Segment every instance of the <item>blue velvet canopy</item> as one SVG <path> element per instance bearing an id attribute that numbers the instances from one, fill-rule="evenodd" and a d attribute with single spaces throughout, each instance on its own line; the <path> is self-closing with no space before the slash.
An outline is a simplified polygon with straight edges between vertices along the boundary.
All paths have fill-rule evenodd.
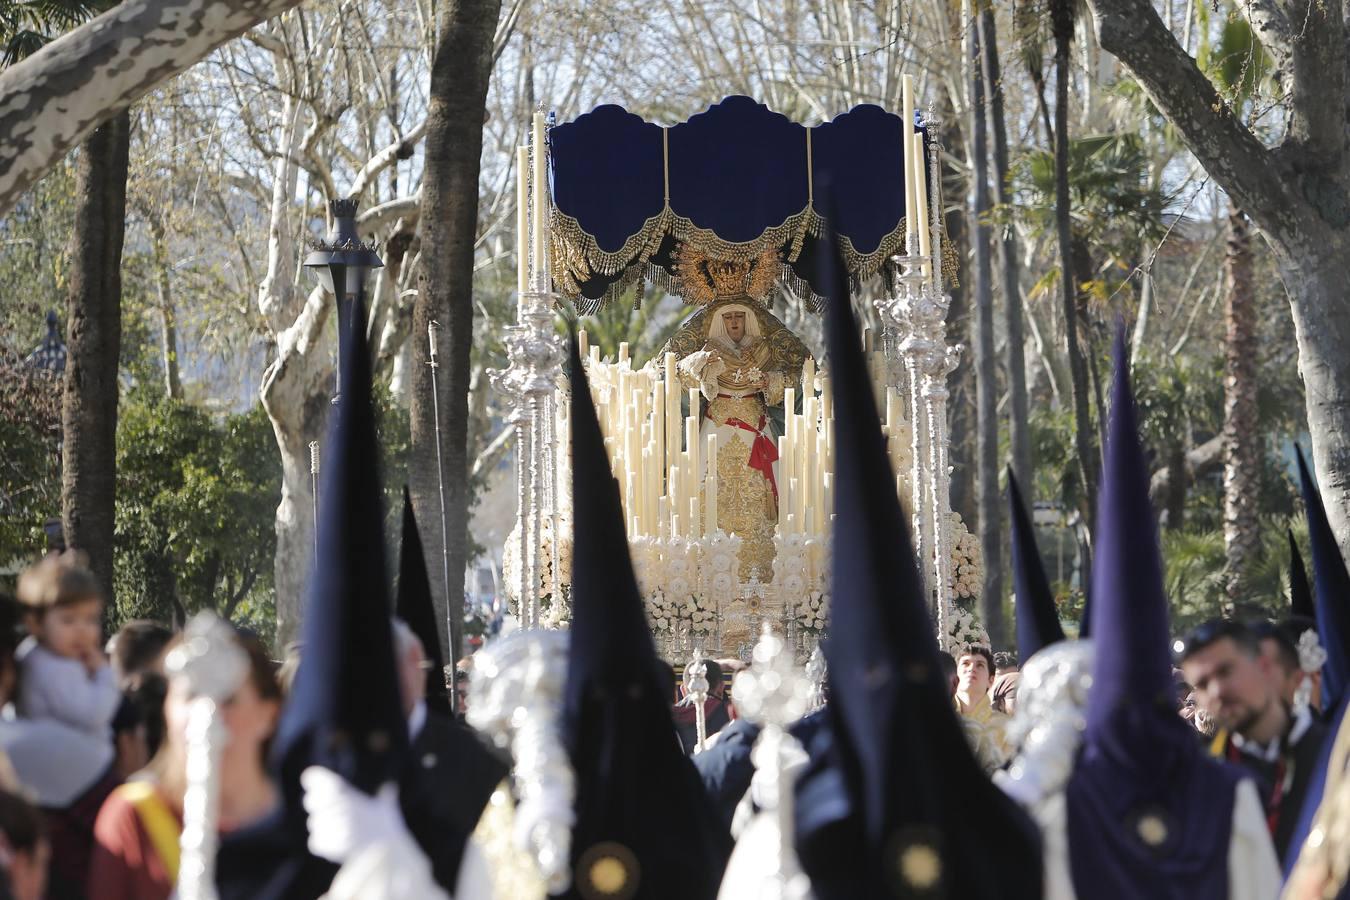
<path id="1" fill-rule="evenodd" d="M 654 280 L 673 292 L 683 293 L 675 276 L 676 255 L 685 244 L 712 259 L 746 261 L 775 250 L 782 265 L 781 278 L 815 307 L 825 286 L 815 284 L 823 227 L 814 203 L 826 184 L 839 217 L 833 224 L 853 284 L 881 270 L 886 260 L 903 248 L 905 208 L 901 117 L 873 105 L 861 105 L 823 124 L 807 128 L 749 98 L 734 95 L 679 124 L 662 128 L 616 105 L 604 105 L 550 131 L 553 206 L 550 241 L 552 272 L 558 287 L 584 314 L 593 312 L 640 279 Z"/>

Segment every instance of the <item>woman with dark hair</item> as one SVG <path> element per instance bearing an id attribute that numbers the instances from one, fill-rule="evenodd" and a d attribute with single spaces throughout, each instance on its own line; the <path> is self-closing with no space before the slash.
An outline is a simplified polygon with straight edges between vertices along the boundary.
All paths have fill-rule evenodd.
<path id="1" fill-rule="evenodd" d="M 168 900 L 177 882 L 179 836 L 182 828 L 182 808 L 186 782 L 186 729 L 190 699 L 185 678 L 170 678 L 164 706 L 165 730 L 161 746 L 147 767 L 111 794 L 100 811 L 94 829 L 94 846 L 87 892 L 89 900 Z M 265 767 L 265 750 L 274 730 L 282 697 L 267 652 L 258 639 L 240 634 L 236 637 L 251 661 L 249 677 L 219 711 L 228 735 L 220 760 L 219 826 L 222 835 L 240 832 L 266 819 L 278 806 L 278 793 Z"/>

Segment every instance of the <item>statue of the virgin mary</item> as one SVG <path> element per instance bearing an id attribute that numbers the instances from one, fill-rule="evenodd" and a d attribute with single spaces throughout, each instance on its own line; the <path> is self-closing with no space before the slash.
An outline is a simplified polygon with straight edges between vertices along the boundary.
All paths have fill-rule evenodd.
<path id="1" fill-rule="evenodd" d="M 699 389 L 700 403 L 701 437 L 716 433 L 718 450 L 716 459 L 718 528 L 742 538 L 740 578 L 748 581 L 753 575 L 766 584 L 772 577 L 774 527 L 778 520 L 779 481 L 777 439 L 781 433 L 783 390 L 799 377 L 809 353 L 803 343 L 767 309 L 763 302 L 775 284 L 780 265 L 775 251 L 742 261 L 713 260 L 685 246 L 678 257 L 677 275 L 684 298 L 702 306 L 675 334 L 664 349 L 676 354 L 678 378 L 685 387 Z"/>

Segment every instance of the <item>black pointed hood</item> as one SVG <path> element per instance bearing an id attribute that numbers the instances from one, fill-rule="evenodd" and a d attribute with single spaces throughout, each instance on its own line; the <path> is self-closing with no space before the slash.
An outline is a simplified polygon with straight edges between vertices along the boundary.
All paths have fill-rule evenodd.
<path id="1" fill-rule="evenodd" d="M 672 720 L 668 682 L 664 682 L 629 555 L 620 499 L 575 339 L 571 348 L 574 542 L 572 580 L 572 618 L 564 714 L 565 738 L 576 776 L 575 823 L 572 842 L 573 885 L 567 897 L 602 895 L 584 892 L 588 879 L 618 861 L 626 879 L 638 879 L 636 897 L 675 897 L 705 900 L 715 898 L 731 842 L 695 770 L 680 748 Z"/>
<path id="2" fill-rule="evenodd" d="M 861 352 L 842 263 L 835 250 L 822 260 L 822 283 L 830 286 L 826 305 L 827 345 L 835 405 L 836 449 L 835 521 L 829 639 L 824 645 L 830 671 L 831 700 L 827 708 L 858 846 L 829 860 L 810 852 L 811 835 L 799 835 L 799 845 L 816 894 L 823 900 L 841 897 L 939 896 L 969 898 L 1040 898 L 1042 882 L 1039 837 L 1020 809 L 989 780 L 974 757 L 956 715 L 938 659 L 934 626 L 928 614 L 906 517 L 892 487 L 895 482 L 885 450 L 867 368 Z M 971 811 L 977 811 L 978 827 L 969 828 Z M 836 247 L 833 234 L 821 244 Z"/>
<path id="3" fill-rule="evenodd" d="M 1346 687 L 1350 679 L 1350 578 L 1319 492 L 1300 447 L 1295 447 L 1309 530 L 1314 579 L 1314 608 L 1320 640 L 1328 656 L 1322 670 L 1322 709 L 1335 709 L 1346 695 Z"/>
<path id="4" fill-rule="evenodd" d="M 1011 551 L 1015 597 L 1016 638 L 1019 659 L 1023 664 L 1042 648 L 1066 638 L 1059 620 L 1053 596 L 1036 541 L 1033 524 L 1024 504 L 1019 486 L 1010 468 L 1007 473 L 1009 488 Z"/>
<path id="5" fill-rule="evenodd" d="M 428 668 L 426 674 L 426 701 L 429 708 L 452 715 L 453 708 L 446 685 L 444 656 L 441 649 L 440 634 L 419 531 L 409 491 L 405 484 L 403 491 L 402 535 L 395 614 L 407 624 L 422 644 Z"/>
<path id="6" fill-rule="evenodd" d="M 1092 579 L 1092 623 L 1095 654 L 1084 743 L 1066 790 L 1071 871 L 1079 894 L 1110 900 L 1145 897 L 1218 899 L 1227 896 L 1227 860 L 1237 771 L 1204 757 L 1194 731 L 1177 715 L 1172 677 L 1168 615 L 1156 519 L 1148 494 L 1149 470 L 1140 440 L 1122 323 L 1116 336 L 1116 366 L 1094 544 Z"/>
<path id="7" fill-rule="evenodd" d="M 362 790 L 373 793 L 384 782 L 395 780 L 407 746 L 407 724 L 403 717 L 387 593 L 379 454 L 371 395 L 371 371 L 364 327 L 365 309 L 357 308 L 344 324 L 340 361 L 343 393 L 331 417 L 322 476 L 323 514 L 319 524 L 317 561 L 306 592 L 300 665 L 274 741 L 273 758 L 281 766 L 281 784 L 287 804 L 303 821 L 298 776 L 305 766 L 317 764 L 332 768 Z"/>
<path id="8" fill-rule="evenodd" d="M 1305 565 L 1292 529 L 1288 529 L 1288 536 L 1290 555 L 1290 566 L 1289 571 L 1291 614 L 1315 620 L 1316 616 L 1312 592 Z"/>

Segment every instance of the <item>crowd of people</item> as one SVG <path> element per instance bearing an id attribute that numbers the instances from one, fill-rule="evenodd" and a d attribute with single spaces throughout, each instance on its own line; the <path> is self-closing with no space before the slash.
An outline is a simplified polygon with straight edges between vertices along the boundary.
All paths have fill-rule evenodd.
<path id="1" fill-rule="evenodd" d="M 766 895 L 831 900 L 892 897 L 973 900 L 1306 900 L 1344 896 L 1350 881 L 1350 619 L 1350 577 L 1305 471 L 1317 591 L 1278 622 L 1217 620 L 1172 636 L 1146 468 L 1126 368 L 1117 366 L 1087 608 L 1075 639 L 1066 636 L 1012 485 L 1016 653 L 972 641 L 941 651 L 910 541 L 891 472 L 848 305 L 831 301 L 827 313 L 837 444 L 831 611 L 820 684 L 784 671 L 783 641 L 761 640 L 746 676 L 726 685 L 739 660 L 696 660 L 680 675 L 658 657 L 629 557 L 620 501 L 579 354 L 572 348 L 573 544 L 569 630 L 504 629 L 461 665 L 447 667 L 412 507 L 406 496 L 396 596 L 389 596 L 368 353 L 360 311 L 342 327 L 343 394 L 327 444 L 323 510 L 300 638 L 276 662 L 258 637 L 235 629 L 222 641 L 239 674 L 219 696 L 201 692 L 182 661 L 211 643 L 150 622 L 128 622 L 103 644 L 104 595 L 77 552 L 50 555 L 23 573 L 0 617 L 0 899 L 156 900 L 213 894 L 223 900 L 616 900 L 695 900 Z M 213 765 L 197 755 L 201 711 L 208 712 L 225 736 Z"/>

